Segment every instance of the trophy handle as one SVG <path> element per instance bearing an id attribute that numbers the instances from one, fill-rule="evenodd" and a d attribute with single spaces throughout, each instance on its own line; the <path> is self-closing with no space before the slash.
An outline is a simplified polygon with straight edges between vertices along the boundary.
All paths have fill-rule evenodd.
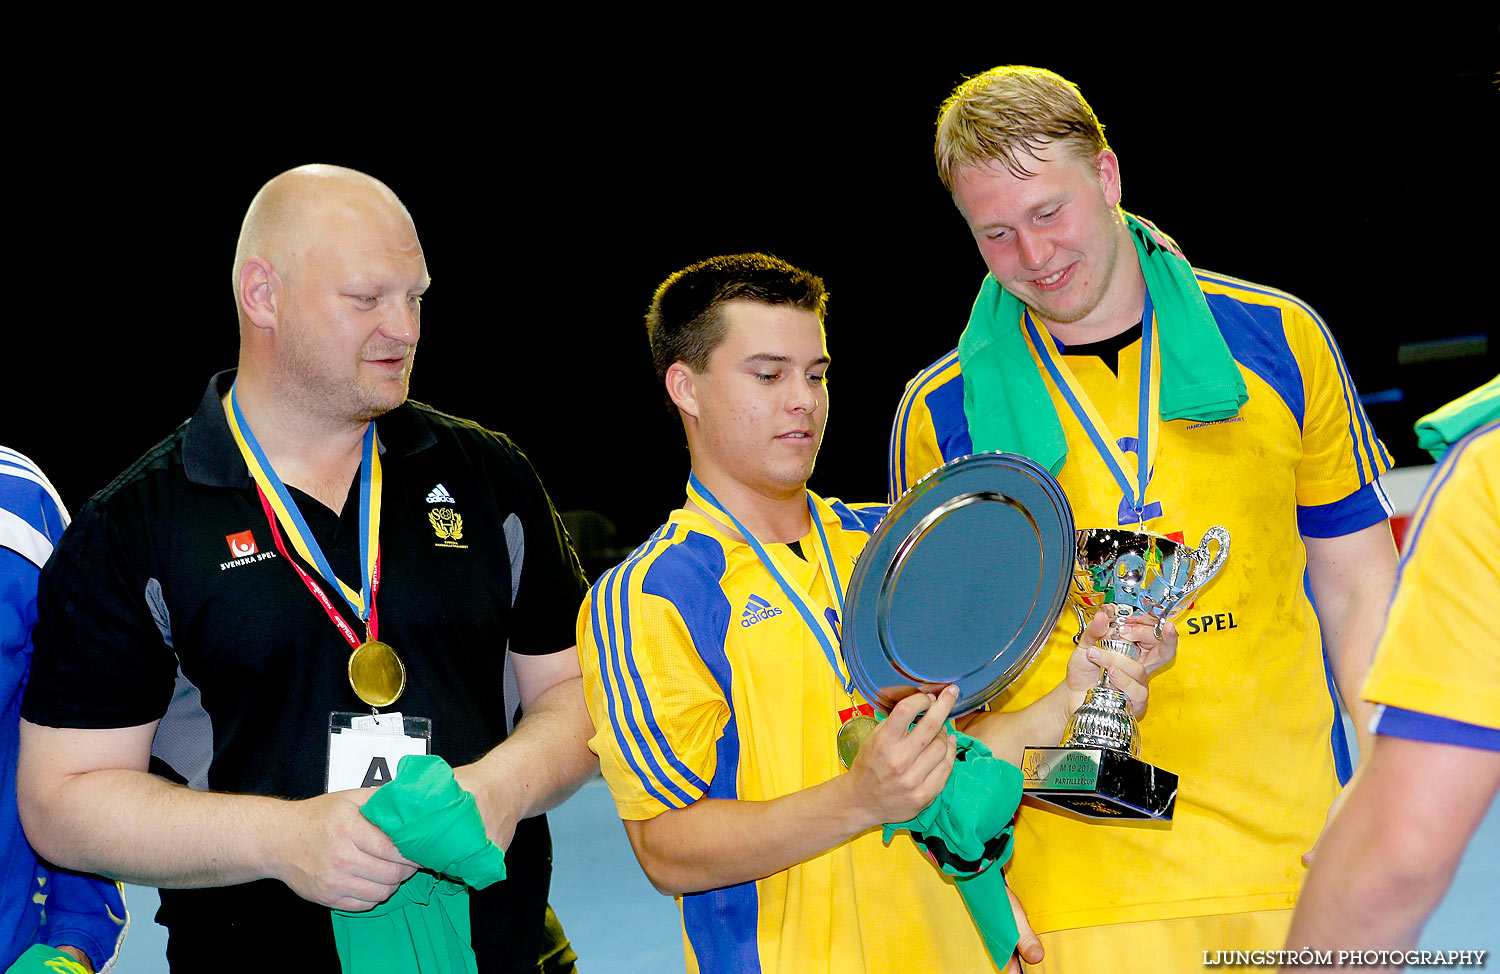
<path id="1" fill-rule="evenodd" d="M 1206 530 L 1198 548 L 1193 551 L 1195 564 L 1190 583 L 1190 588 L 1195 591 L 1208 582 L 1221 568 L 1229 552 L 1230 536 L 1226 528 L 1216 525 Z M 1209 560 L 1209 545 L 1211 541 L 1218 541 L 1217 550 Z"/>

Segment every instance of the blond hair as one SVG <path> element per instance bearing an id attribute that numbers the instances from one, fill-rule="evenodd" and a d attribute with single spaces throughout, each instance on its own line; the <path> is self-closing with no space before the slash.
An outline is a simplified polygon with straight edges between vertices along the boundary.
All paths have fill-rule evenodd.
<path id="1" fill-rule="evenodd" d="M 951 194 L 959 169 L 996 162 L 1021 179 L 1035 174 L 1023 166 L 1020 153 L 1035 157 L 1035 149 L 1058 141 L 1079 158 L 1092 162 L 1099 152 L 1109 148 L 1099 121 L 1075 85 L 1050 70 L 1020 65 L 999 66 L 962 82 L 940 106 L 934 150 L 940 179 Z"/>

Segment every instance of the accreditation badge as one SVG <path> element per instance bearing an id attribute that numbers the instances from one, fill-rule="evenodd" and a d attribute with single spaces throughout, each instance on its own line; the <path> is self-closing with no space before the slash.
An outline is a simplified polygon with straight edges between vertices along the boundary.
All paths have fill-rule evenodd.
<path id="1" fill-rule="evenodd" d="M 368 787 L 378 787 L 394 778 L 400 758 L 409 755 L 426 755 L 430 753 L 431 721 L 426 717 L 406 716 L 399 713 L 373 714 L 334 712 L 330 714 L 326 792 L 333 792 Z"/>

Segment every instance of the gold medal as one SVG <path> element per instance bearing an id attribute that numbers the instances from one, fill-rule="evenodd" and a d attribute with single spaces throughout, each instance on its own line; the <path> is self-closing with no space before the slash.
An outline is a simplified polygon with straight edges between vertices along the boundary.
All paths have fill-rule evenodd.
<path id="1" fill-rule="evenodd" d="M 386 643 L 376 640 L 366 640 L 351 653 L 348 662 L 348 675 L 351 686 L 357 696 L 368 705 L 377 708 L 390 706 L 399 698 L 404 690 L 406 677 L 404 665 L 395 650 Z"/>
<path id="2" fill-rule="evenodd" d="M 838 754 L 843 765 L 846 769 L 850 768 L 863 743 L 878 726 L 878 722 L 875 717 L 861 713 L 856 713 L 839 728 L 836 737 Z"/>

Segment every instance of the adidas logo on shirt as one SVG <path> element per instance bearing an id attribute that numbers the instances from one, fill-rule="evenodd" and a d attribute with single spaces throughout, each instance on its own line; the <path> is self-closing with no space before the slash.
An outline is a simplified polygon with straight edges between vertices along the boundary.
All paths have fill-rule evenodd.
<path id="1" fill-rule="evenodd" d="M 771 605 L 761 597 L 751 594 L 748 600 L 740 621 L 741 626 L 747 628 L 762 620 L 781 614 L 782 610 Z"/>
<path id="2" fill-rule="evenodd" d="M 454 503 L 455 500 L 440 482 L 430 491 L 426 497 L 426 502 L 435 504 L 438 503 Z"/>

